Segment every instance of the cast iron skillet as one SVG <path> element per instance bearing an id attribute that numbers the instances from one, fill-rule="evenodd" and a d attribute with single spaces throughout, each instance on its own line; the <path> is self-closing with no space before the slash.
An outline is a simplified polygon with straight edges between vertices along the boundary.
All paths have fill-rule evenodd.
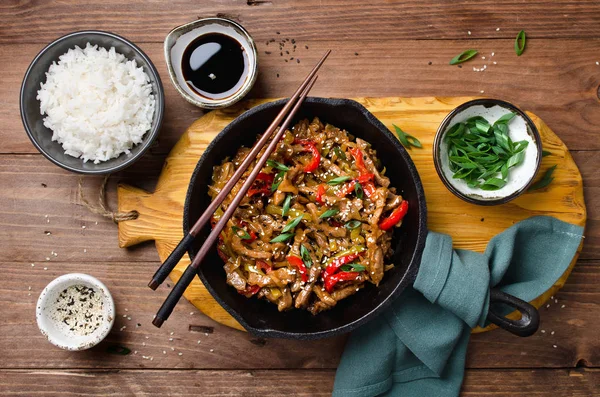
<path id="1" fill-rule="evenodd" d="M 296 119 L 317 117 L 371 143 L 381 161 L 387 168 L 386 174 L 397 189 L 410 204 L 410 209 L 400 228 L 395 228 L 392 245 L 395 253 L 392 260 L 396 267 L 388 272 L 378 287 L 369 284 L 357 294 L 341 301 L 332 309 L 314 316 L 305 310 L 292 310 L 280 313 L 275 305 L 264 300 L 248 299 L 237 293 L 235 289 L 226 284 L 222 261 L 218 256 L 214 247 L 198 270 L 198 274 L 211 295 L 249 332 L 260 337 L 277 337 L 309 340 L 337 335 L 351 331 L 378 315 L 414 281 L 418 271 L 427 233 L 427 210 L 422 184 L 414 164 L 405 149 L 383 124 L 358 102 L 344 99 L 307 98 Z M 258 106 L 244 113 L 227 126 L 210 144 L 199 161 L 191 178 L 184 208 L 184 235 L 188 234 L 190 227 L 199 217 L 210 201 L 207 191 L 215 164 L 220 164 L 225 157 L 234 155 L 241 145 L 252 146 L 258 134 L 262 133 L 276 116 L 284 104 L 284 99 Z M 521 336 L 528 336 L 537 330 L 538 314 L 534 306 L 494 289 L 490 301 L 498 301 L 516 308 L 524 315 L 520 321 L 511 321 L 491 311 L 488 319 L 501 327 Z M 196 239 L 196 243 L 188 252 L 192 259 L 210 230 L 208 225 Z"/>

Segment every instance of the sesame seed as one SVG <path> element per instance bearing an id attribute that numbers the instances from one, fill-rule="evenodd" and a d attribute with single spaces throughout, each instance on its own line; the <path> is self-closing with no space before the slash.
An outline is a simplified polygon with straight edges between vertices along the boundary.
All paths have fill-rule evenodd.
<path id="1" fill-rule="evenodd" d="M 561 309 L 566 307 L 566 305 L 561 305 Z"/>
<path id="2" fill-rule="evenodd" d="M 467 31 L 468 35 L 471 35 L 471 31 Z"/>
<path id="3" fill-rule="evenodd" d="M 597 60 L 596 65 L 600 65 L 600 62 L 598 61 Z"/>
<path id="4" fill-rule="evenodd" d="M 545 330 L 541 330 L 541 333 L 545 333 L 546 331 Z"/>
<path id="5" fill-rule="evenodd" d="M 144 342 L 143 341 L 142 346 L 146 346 L 146 342 Z"/>
<path id="6" fill-rule="evenodd" d="M 124 313 L 123 318 L 126 318 L 128 316 L 125 314 Z"/>
<path id="7" fill-rule="evenodd" d="M 133 319 L 131 317 L 127 317 L 127 320 L 130 321 Z"/>
<path id="8" fill-rule="evenodd" d="M 124 309 L 127 313 L 128 309 L 127 308 Z"/>
<path id="9" fill-rule="evenodd" d="M 484 56 L 482 56 L 482 59 L 485 60 L 487 58 Z"/>
<path id="10" fill-rule="evenodd" d="M 87 227 L 84 225 L 80 228 L 85 229 Z"/>
<path id="11" fill-rule="evenodd" d="M 172 342 L 173 340 L 173 338 L 169 338 L 169 341 Z"/>
<path id="12" fill-rule="evenodd" d="M 199 340 L 198 339 L 197 344 L 200 344 L 201 342 L 201 340 Z"/>
<path id="13" fill-rule="evenodd" d="M 181 356 L 184 354 L 181 352 L 179 352 L 178 355 Z"/>
<path id="14" fill-rule="evenodd" d="M 28 290 L 31 290 L 32 289 L 30 285 L 28 288 Z"/>
<path id="15" fill-rule="evenodd" d="M 496 31 L 500 31 L 500 28 L 496 28 Z"/>
<path id="16" fill-rule="evenodd" d="M 553 331 L 549 334 L 554 335 L 555 333 L 555 331 Z"/>
<path id="17" fill-rule="evenodd" d="M 210 352 L 214 352 L 214 349 L 210 349 Z"/>
<path id="18" fill-rule="evenodd" d="M 149 336 L 145 336 L 145 339 L 149 339 Z"/>
<path id="19" fill-rule="evenodd" d="M 31 267 L 34 267 L 36 265 L 33 263 L 32 262 Z"/>
<path id="20" fill-rule="evenodd" d="M 44 270 L 47 270 L 49 268 L 45 267 L 44 266 Z"/>
<path id="21" fill-rule="evenodd" d="M 170 335 L 174 335 L 174 332 L 170 332 Z"/>
<path id="22" fill-rule="evenodd" d="M 549 308 L 550 306 L 550 304 L 548 304 L 547 303 L 546 308 Z"/>
<path id="23" fill-rule="evenodd" d="M 171 350 L 174 351 L 175 350 L 174 347 L 171 347 Z"/>
<path id="24" fill-rule="evenodd" d="M 161 352 L 164 354 L 166 354 L 166 351 L 164 350 Z"/>
<path id="25" fill-rule="evenodd" d="M 137 354 L 138 352 L 139 351 L 134 351 L 134 354 Z"/>
<path id="26" fill-rule="evenodd" d="M 498 63 L 495 61 L 492 63 L 495 65 Z"/>
<path id="27" fill-rule="evenodd" d="M 553 345 L 553 348 L 557 348 L 557 345 Z"/>
<path id="28" fill-rule="evenodd" d="M 48 257 L 45 258 L 47 262 L 48 261 L 51 259 Z"/>
<path id="29" fill-rule="evenodd" d="M 483 94 L 484 92 L 484 90 L 482 90 L 479 92 Z"/>
<path id="30" fill-rule="evenodd" d="M 495 52 L 492 52 L 491 54 L 492 58 L 495 54 Z"/>
<path id="31" fill-rule="evenodd" d="M 554 303 L 558 303 L 558 299 L 556 299 L 555 298 Z"/>
<path id="32" fill-rule="evenodd" d="M 86 253 L 87 253 L 87 249 L 84 249 L 83 252 Z"/>

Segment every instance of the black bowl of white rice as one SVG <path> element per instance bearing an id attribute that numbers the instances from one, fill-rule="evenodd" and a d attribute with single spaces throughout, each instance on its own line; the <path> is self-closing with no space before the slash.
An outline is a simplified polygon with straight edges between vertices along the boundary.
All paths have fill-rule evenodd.
<path id="1" fill-rule="evenodd" d="M 49 44 L 36 56 L 27 70 L 21 87 L 20 100 L 21 117 L 27 134 L 37 149 L 52 162 L 70 171 L 86 174 L 106 174 L 118 171 L 130 165 L 145 153 L 159 133 L 164 111 L 164 97 L 163 88 L 158 72 L 146 54 L 131 42 L 115 34 L 99 31 L 81 31 L 66 35 Z"/>

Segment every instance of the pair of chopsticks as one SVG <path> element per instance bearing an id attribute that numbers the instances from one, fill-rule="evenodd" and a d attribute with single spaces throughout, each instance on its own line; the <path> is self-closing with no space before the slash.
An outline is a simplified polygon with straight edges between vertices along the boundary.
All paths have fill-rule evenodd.
<path id="1" fill-rule="evenodd" d="M 163 282 L 194 242 L 195 237 L 206 224 L 239 180 L 259 154 L 281 122 L 285 119 L 253 169 L 232 201 L 203 244 L 192 262 L 187 268 L 171 291 L 154 318 L 152 322 L 156 327 L 160 327 L 167 320 L 186 289 L 197 273 L 198 268 L 238 206 L 273 151 L 313 86 L 317 79 L 317 72 L 331 52 L 329 49 L 308 75 L 279 113 L 256 144 L 252 148 L 232 177 L 225 185 L 217 196 L 203 213 L 190 230 L 155 273 L 148 287 L 154 290 Z"/>

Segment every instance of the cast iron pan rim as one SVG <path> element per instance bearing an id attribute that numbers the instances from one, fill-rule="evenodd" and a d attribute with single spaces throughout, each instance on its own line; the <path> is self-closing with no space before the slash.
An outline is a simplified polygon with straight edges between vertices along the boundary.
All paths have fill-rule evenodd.
<path id="1" fill-rule="evenodd" d="M 509 102 L 503 100 L 490 98 L 482 98 L 465 102 L 454 109 L 443 119 L 436 132 L 433 145 L 433 153 L 434 165 L 439 177 L 447 189 L 457 197 L 469 203 L 484 206 L 490 206 L 508 203 L 522 194 L 533 184 L 536 175 L 540 168 L 542 156 L 541 155 L 543 149 L 542 144 L 542 140 L 536 125 L 526 113 L 515 105 Z M 523 118 L 531 131 L 535 142 L 538 153 L 538 157 L 535 167 L 535 171 L 527 184 L 520 189 L 508 196 L 490 200 L 484 200 L 475 198 L 462 193 L 448 181 L 444 172 L 439 153 L 442 137 L 449 123 L 457 114 L 470 107 L 479 105 L 488 107 L 497 105 L 509 110 L 513 111 Z"/>
<path id="2" fill-rule="evenodd" d="M 199 276 L 204 285 L 215 300 L 250 333 L 258 337 L 262 337 L 310 340 L 331 337 L 349 332 L 355 329 L 378 316 L 399 296 L 408 285 L 412 285 L 417 274 L 427 235 L 427 210 L 423 186 L 415 166 L 406 150 L 383 124 L 363 106 L 354 100 L 347 99 L 308 97 L 304 103 L 320 103 L 335 106 L 349 106 L 354 108 L 358 111 L 383 134 L 387 135 L 408 166 L 410 177 L 414 182 L 417 193 L 418 208 L 412 207 L 419 210 L 419 219 L 416 246 L 409 264 L 402 278 L 388 296 L 377 306 L 357 320 L 329 330 L 316 332 L 289 332 L 263 328 L 261 329 L 250 326 L 239 313 L 227 305 L 210 285 L 201 271 Z M 183 223 L 183 231 L 186 236 L 191 228 L 188 222 L 189 206 L 192 199 L 192 192 L 196 181 L 196 177 L 206 158 L 206 154 L 224 138 L 235 125 L 245 121 L 249 117 L 268 108 L 283 105 L 288 99 L 283 99 L 256 106 L 239 116 L 228 125 L 215 137 L 207 147 L 198 162 L 191 177 L 184 206 Z M 192 261 L 195 254 L 192 249 L 187 251 Z"/>
<path id="3" fill-rule="evenodd" d="M 131 165 L 145 154 L 159 134 L 163 119 L 164 113 L 164 90 L 160 76 L 155 66 L 150 59 L 137 45 L 125 38 L 116 34 L 110 32 L 98 30 L 83 30 L 70 33 L 60 37 L 48 44 L 37 54 L 28 67 L 25 74 L 21 85 L 19 102 L 21 119 L 25 130 L 31 142 L 41 154 L 53 163 L 66 170 L 80 174 L 97 175 L 103 175 L 119 171 Z M 144 137 L 146 140 L 138 145 L 142 145 L 139 152 L 118 166 L 101 170 L 84 170 L 72 167 L 56 159 L 44 150 L 34 137 L 25 114 L 25 108 L 24 97 L 25 85 L 29 78 L 32 68 L 47 51 L 55 45 L 60 43 L 72 37 L 89 35 L 94 34 L 110 37 L 122 42 L 133 49 L 146 62 L 148 69 L 155 81 L 157 86 L 155 102 L 155 111 L 158 115 L 157 122 L 152 124 L 151 128 Z"/>

